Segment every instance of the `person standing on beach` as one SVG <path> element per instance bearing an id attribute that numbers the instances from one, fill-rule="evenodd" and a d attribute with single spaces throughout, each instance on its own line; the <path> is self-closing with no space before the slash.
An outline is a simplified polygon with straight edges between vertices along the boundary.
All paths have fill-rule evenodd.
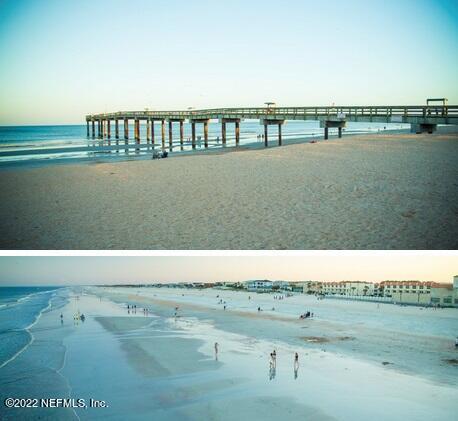
<path id="1" fill-rule="evenodd" d="M 215 359 L 217 362 L 218 358 L 218 349 L 219 345 L 216 341 L 214 345 L 215 353 Z"/>
<path id="2" fill-rule="evenodd" d="M 299 358 L 297 351 L 295 354 L 294 361 L 294 379 L 297 379 L 298 375 L 299 363 L 298 357 Z"/>
<path id="3" fill-rule="evenodd" d="M 272 353 L 273 363 L 274 369 L 276 369 L 276 352 L 274 349 Z"/>

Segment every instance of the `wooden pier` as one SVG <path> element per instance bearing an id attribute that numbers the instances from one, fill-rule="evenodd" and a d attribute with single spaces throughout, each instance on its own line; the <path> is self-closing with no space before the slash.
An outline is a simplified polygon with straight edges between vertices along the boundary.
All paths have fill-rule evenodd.
<path id="1" fill-rule="evenodd" d="M 134 121 L 134 137 L 136 142 L 140 142 L 140 121 L 146 122 L 146 138 L 148 143 L 155 144 L 155 123 L 161 123 L 161 148 L 166 149 L 166 122 L 168 122 L 168 136 L 169 150 L 173 149 L 173 123 L 179 123 L 180 129 L 180 144 L 182 149 L 184 142 L 184 123 L 191 124 L 191 140 L 192 148 L 196 149 L 196 124 L 203 124 L 204 146 L 208 148 L 208 128 L 211 121 L 218 120 L 221 124 L 221 137 L 223 146 L 226 145 L 227 133 L 227 124 L 234 124 L 236 147 L 240 143 L 240 121 L 245 120 L 259 120 L 264 127 L 264 145 L 268 147 L 268 126 L 273 125 L 278 125 L 278 144 L 282 145 L 282 133 L 281 128 L 285 121 L 292 120 L 312 120 L 319 121 L 321 126 L 324 130 L 324 139 L 328 139 L 330 128 L 338 128 L 338 137 L 342 137 L 342 129 L 348 121 L 353 122 L 366 122 L 410 124 L 415 133 L 434 132 L 438 124 L 453 125 L 458 125 L 458 106 L 444 105 L 433 105 L 408 106 L 349 106 L 327 107 L 274 107 L 270 106 L 258 108 L 230 108 L 178 111 L 131 111 L 86 115 L 87 136 L 96 137 L 96 122 L 97 124 L 97 138 L 111 138 L 111 121 L 115 122 L 115 138 L 119 140 L 119 120 L 123 121 L 125 141 L 129 140 L 129 120 Z"/>

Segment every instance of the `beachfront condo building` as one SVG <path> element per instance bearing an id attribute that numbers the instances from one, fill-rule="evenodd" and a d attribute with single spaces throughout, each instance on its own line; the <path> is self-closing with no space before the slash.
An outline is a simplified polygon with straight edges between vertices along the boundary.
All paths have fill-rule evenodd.
<path id="1" fill-rule="evenodd" d="M 426 305 L 449 307 L 458 307 L 458 281 L 455 275 L 453 284 L 432 282 L 408 281 L 385 281 L 380 283 L 380 288 L 383 292 L 382 296 L 391 298 L 393 302 L 403 304 Z"/>
<path id="2" fill-rule="evenodd" d="M 328 295 L 334 295 L 357 296 L 374 296 L 374 283 L 362 281 L 341 281 L 339 282 L 323 282 L 321 288 L 321 293 Z"/>
<path id="3" fill-rule="evenodd" d="M 390 281 L 384 281 L 380 283 L 380 289 L 384 297 L 389 297 L 395 299 L 400 302 L 400 301 L 407 300 L 409 296 L 413 297 L 419 295 L 426 295 L 429 302 L 429 296 L 431 292 L 431 289 L 434 284 L 433 282 L 423 282 L 414 280 L 400 281 Z"/>
<path id="4" fill-rule="evenodd" d="M 244 283 L 245 287 L 248 291 L 257 292 L 272 292 L 273 282 L 269 280 L 251 280 Z"/>
<path id="5" fill-rule="evenodd" d="M 453 284 L 438 284 L 431 288 L 431 305 L 436 305 L 443 307 L 458 307 L 458 283 L 456 275 Z"/>

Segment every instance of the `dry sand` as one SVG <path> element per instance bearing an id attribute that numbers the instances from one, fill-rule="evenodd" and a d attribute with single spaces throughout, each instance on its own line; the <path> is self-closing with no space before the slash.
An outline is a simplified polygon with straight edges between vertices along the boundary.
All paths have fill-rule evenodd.
<path id="1" fill-rule="evenodd" d="M 204 154 L 164 160 L 53 166 L 32 169 L 4 170 L 0 178 L 0 214 L 1 218 L 0 247 L 6 249 L 317 249 L 456 249 L 458 244 L 458 134 L 438 134 L 434 135 L 366 135 L 310 144 L 300 144 L 283 147 L 218 154 Z"/>

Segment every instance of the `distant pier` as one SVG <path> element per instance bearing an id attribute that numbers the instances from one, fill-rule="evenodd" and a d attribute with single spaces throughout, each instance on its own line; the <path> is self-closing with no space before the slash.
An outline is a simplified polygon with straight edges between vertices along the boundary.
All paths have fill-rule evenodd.
<path id="1" fill-rule="evenodd" d="M 192 148 L 196 149 L 196 124 L 202 124 L 204 135 L 204 147 L 208 148 L 208 128 L 211 121 L 218 120 L 221 124 L 221 132 L 222 146 L 226 145 L 227 124 L 233 124 L 235 132 L 235 145 L 239 146 L 240 134 L 240 122 L 245 119 L 258 119 L 264 127 L 264 146 L 269 146 L 269 136 L 268 129 L 270 125 L 278 125 L 278 145 L 282 145 L 282 126 L 286 120 L 312 120 L 319 121 L 321 126 L 324 130 L 324 140 L 329 138 L 329 128 L 338 128 L 338 137 L 342 137 L 342 130 L 346 125 L 347 121 L 354 122 L 365 122 L 410 124 L 414 133 L 433 133 L 436 129 L 438 124 L 453 125 L 458 125 L 458 106 L 445 105 L 445 99 L 438 99 L 443 101 L 443 105 L 429 105 L 423 106 L 350 106 L 328 107 L 276 107 L 270 106 L 258 108 L 231 108 L 179 111 L 133 111 L 86 115 L 87 131 L 87 136 L 111 139 L 112 122 L 114 122 L 114 139 L 120 139 L 119 121 L 123 121 L 124 139 L 129 140 L 129 123 L 132 119 L 134 126 L 134 138 L 138 144 L 140 140 L 140 121 L 146 121 L 146 138 L 148 143 L 155 144 L 155 129 L 156 123 L 160 123 L 160 135 L 162 148 L 166 150 L 166 123 L 168 123 L 168 136 L 169 150 L 173 149 L 173 137 L 172 133 L 173 123 L 179 124 L 179 133 L 181 149 L 184 144 L 184 124 L 191 124 L 191 140 Z"/>

